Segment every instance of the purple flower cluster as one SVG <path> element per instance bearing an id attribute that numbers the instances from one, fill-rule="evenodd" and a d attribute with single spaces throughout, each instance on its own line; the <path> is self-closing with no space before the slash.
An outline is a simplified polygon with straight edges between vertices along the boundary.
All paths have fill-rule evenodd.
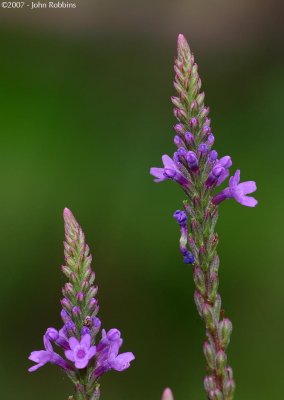
<path id="1" fill-rule="evenodd" d="M 218 217 L 218 205 L 225 200 L 232 198 L 242 205 L 255 208 L 258 201 L 249 195 L 257 189 L 254 181 L 240 182 L 240 171 L 238 170 L 230 177 L 228 187 L 215 194 L 215 190 L 229 178 L 232 161 L 230 156 L 218 157 L 217 151 L 212 148 L 215 142 L 215 138 L 211 126 L 211 121 L 209 117 L 209 108 L 204 105 L 205 96 L 201 90 L 201 82 L 198 72 L 198 68 L 187 42 L 183 35 L 178 36 L 178 53 L 174 68 L 176 73 L 174 84 L 177 95 L 171 98 L 174 105 L 174 115 L 178 121 L 174 128 L 174 143 L 177 148 L 172 157 L 166 155 L 162 156 L 163 168 L 150 168 L 150 172 L 156 182 L 172 180 L 178 183 L 185 193 L 187 198 L 184 202 L 184 210 L 177 210 L 174 214 L 174 218 L 179 225 L 181 234 L 180 241 L 180 248 L 185 264 L 193 264 L 193 278 L 195 285 L 194 297 L 198 312 L 205 324 L 207 338 L 204 344 L 204 353 L 206 360 L 208 373 L 204 381 L 204 386 L 209 400 L 221 399 L 233 400 L 235 386 L 232 369 L 227 363 L 226 347 L 229 343 L 232 330 L 232 323 L 228 318 L 224 318 L 221 313 L 221 297 L 218 292 L 219 280 L 218 274 L 219 264 L 219 258 L 217 252 L 218 236 L 215 232 L 215 227 Z M 172 393 L 166 389 L 163 399 L 172 399 Z"/>
<path id="2" fill-rule="evenodd" d="M 91 268 L 91 262 L 92 258 L 82 230 L 70 210 L 64 209 L 65 231 L 65 265 L 61 268 L 69 280 L 62 290 L 63 294 L 61 316 L 64 325 L 59 331 L 54 328 L 48 328 L 43 338 L 45 350 L 33 351 L 28 358 L 36 364 L 28 369 L 31 373 L 48 363 L 55 364 L 62 368 L 76 385 L 81 394 L 94 392 L 98 393 L 98 380 L 103 374 L 111 370 L 122 371 L 129 367 L 131 362 L 136 357 L 130 352 L 118 354 L 123 342 L 119 330 L 113 328 L 107 332 L 103 329 L 101 339 L 97 342 L 96 337 L 101 328 L 101 322 L 97 315 L 99 308 L 96 297 L 97 289 L 94 285 L 95 275 Z M 53 345 L 57 346 L 62 355 L 54 351 Z M 97 393 L 95 399 L 100 398 Z"/>
<path id="3" fill-rule="evenodd" d="M 211 133 L 203 139 L 208 142 L 199 144 L 197 150 L 194 145 L 194 137 L 192 133 L 187 132 L 174 137 L 174 143 L 179 145 L 184 144 L 174 154 L 172 159 L 167 155 L 162 155 L 163 168 L 158 168 L 154 167 L 150 169 L 150 174 L 155 177 L 154 182 L 161 182 L 169 179 L 178 182 L 186 192 L 189 192 L 193 184 L 196 179 L 196 175 L 199 174 L 205 189 L 211 190 L 220 185 L 231 175 L 229 170 L 232 165 L 231 156 L 225 156 L 219 159 L 216 150 L 210 150 L 213 143 L 212 139 L 213 135 Z M 256 185 L 254 181 L 250 181 L 239 183 L 240 179 L 240 172 L 238 169 L 235 174 L 230 178 L 229 187 L 224 190 L 213 197 L 212 202 L 216 205 L 225 200 L 233 197 L 237 202 L 244 206 L 253 207 L 257 205 L 257 200 L 246 195 L 252 193 L 256 190 Z M 209 126 L 210 121 L 208 119 L 203 126 L 202 132 L 210 131 Z M 189 134 L 191 138 L 190 143 L 186 138 Z M 183 125 L 178 124 L 180 128 Z M 209 137 L 212 140 L 208 141 Z"/>

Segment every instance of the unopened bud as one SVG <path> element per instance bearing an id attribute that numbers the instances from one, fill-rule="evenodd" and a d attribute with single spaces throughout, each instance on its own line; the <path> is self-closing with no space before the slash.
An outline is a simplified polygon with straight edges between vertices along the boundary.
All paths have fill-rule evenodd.
<path id="1" fill-rule="evenodd" d="M 210 396 L 210 400 L 212 399 L 213 400 L 224 400 L 223 394 L 222 393 L 219 389 L 215 389 L 213 392 L 213 397 L 211 398 Z"/>
<path id="2" fill-rule="evenodd" d="M 162 398 L 162 400 L 174 400 L 174 399 L 171 389 L 167 388 L 166 388 L 163 393 Z"/>
<path id="3" fill-rule="evenodd" d="M 221 345 L 224 349 L 227 347 L 230 341 L 230 337 L 232 332 L 232 325 L 231 321 L 227 318 L 225 318 L 219 323 L 219 327 L 218 328 Z"/>
<path id="4" fill-rule="evenodd" d="M 194 298 L 195 302 L 198 312 L 201 317 L 203 317 L 203 307 L 205 302 L 203 296 L 196 290 L 195 289 Z"/>
<path id="5" fill-rule="evenodd" d="M 212 301 L 214 301 L 216 297 L 218 290 L 219 281 L 218 276 L 214 271 L 212 274 L 211 272 L 209 279 L 208 298 Z"/>
<path id="6" fill-rule="evenodd" d="M 211 391 L 209 390 L 214 390 L 216 386 L 215 380 L 213 376 L 206 376 L 204 380 L 204 387 L 207 392 Z"/>
<path id="7" fill-rule="evenodd" d="M 214 319 L 213 310 L 211 306 L 209 304 L 205 303 L 203 306 L 202 313 L 203 313 L 203 317 L 207 327 L 211 332 L 214 331 L 215 327 L 215 323 Z"/>
<path id="8" fill-rule="evenodd" d="M 204 104 L 205 93 L 204 92 L 200 93 L 197 97 L 196 100 L 199 106 L 202 106 L 203 102 Z"/>
<path id="9" fill-rule="evenodd" d="M 230 379 L 225 382 L 223 387 L 224 395 L 230 400 L 234 397 L 233 396 L 235 389 L 235 382 L 231 379 Z"/>
<path id="10" fill-rule="evenodd" d="M 95 310 L 95 309 L 97 305 L 97 300 L 95 298 L 91 298 L 88 304 L 88 310 L 92 311 Z"/>
<path id="11" fill-rule="evenodd" d="M 81 315 L 81 311 L 79 307 L 78 306 L 74 306 L 72 309 L 72 313 L 75 317 L 79 317 L 77 316 Z"/>
<path id="12" fill-rule="evenodd" d="M 71 275 L 72 271 L 68 266 L 62 265 L 61 268 L 62 272 L 68 277 L 66 278 L 70 278 L 70 273 Z"/>
<path id="13" fill-rule="evenodd" d="M 175 125 L 174 128 L 175 132 L 178 134 L 183 134 L 185 130 L 184 127 L 184 125 L 180 123 L 179 123 Z"/>
<path id="14" fill-rule="evenodd" d="M 206 360 L 208 365 L 211 370 L 214 370 L 215 366 L 215 351 L 211 345 L 206 341 L 204 344 L 203 349 Z"/>
<path id="15" fill-rule="evenodd" d="M 76 297 L 77 297 L 78 302 L 80 302 L 81 303 L 84 299 L 84 294 L 82 292 L 78 292 Z"/>
<path id="16" fill-rule="evenodd" d="M 217 320 L 219 320 L 221 309 L 222 304 L 221 300 L 221 296 L 218 294 L 217 293 L 216 298 L 214 302 L 213 309 L 214 309 L 214 313 L 216 316 Z"/>
<path id="17" fill-rule="evenodd" d="M 60 301 L 62 306 L 66 309 L 69 310 L 71 310 L 72 306 L 70 301 L 66 298 L 62 298 L 64 299 L 60 299 L 62 300 Z"/>
<path id="18" fill-rule="evenodd" d="M 193 276 L 195 284 L 200 293 L 204 296 L 206 292 L 206 288 L 205 277 L 203 272 L 199 267 L 195 267 L 194 270 Z"/>
<path id="19" fill-rule="evenodd" d="M 224 351 L 223 350 L 219 350 L 216 356 L 215 362 L 216 364 L 216 370 L 218 374 L 218 375 L 222 375 L 225 373 L 225 369 L 227 362 L 227 357 Z"/>

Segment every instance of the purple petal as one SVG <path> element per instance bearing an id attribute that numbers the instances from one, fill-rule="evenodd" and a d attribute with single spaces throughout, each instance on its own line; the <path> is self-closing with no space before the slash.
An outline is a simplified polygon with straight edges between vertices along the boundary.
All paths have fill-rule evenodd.
<path id="1" fill-rule="evenodd" d="M 82 359 L 77 359 L 75 363 L 76 368 L 81 369 L 85 368 L 87 366 L 88 362 L 88 358 L 86 357 Z"/>
<path id="2" fill-rule="evenodd" d="M 40 351 L 34 351 L 30 354 L 29 359 L 29 360 L 33 361 L 37 363 L 45 363 L 49 361 L 51 357 L 49 352 L 42 350 Z"/>
<path id="3" fill-rule="evenodd" d="M 118 371 L 122 371 L 126 369 L 130 366 L 130 362 L 135 359 L 135 356 L 130 352 L 126 352 L 128 353 L 123 353 L 119 355 L 113 360 L 110 363 L 111 367 L 115 370 Z"/>
<path id="4" fill-rule="evenodd" d="M 227 169 L 225 169 L 221 174 L 218 179 L 216 185 L 218 186 L 222 184 L 227 178 L 229 175 L 229 170 Z"/>
<path id="5" fill-rule="evenodd" d="M 229 185 L 230 188 L 233 188 L 239 184 L 240 180 L 240 170 L 236 170 L 235 175 L 230 178 Z"/>
<path id="6" fill-rule="evenodd" d="M 96 353 L 96 346 L 91 346 L 88 352 L 88 359 L 90 360 Z"/>
<path id="7" fill-rule="evenodd" d="M 247 196 L 243 196 L 237 200 L 240 204 L 246 206 L 251 207 L 255 207 L 258 203 L 258 202 L 255 198 Z"/>
<path id="8" fill-rule="evenodd" d="M 70 337 L 69 339 L 69 343 L 71 350 L 74 350 L 75 347 L 79 345 L 79 341 L 74 337 Z"/>
<path id="9" fill-rule="evenodd" d="M 71 361 L 74 362 L 75 360 L 74 354 L 72 350 L 66 350 L 65 353 L 66 358 Z"/>
<path id="10" fill-rule="evenodd" d="M 80 345 L 85 346 L 88 348 L 90 347 L 91 341 L 91 336 L 89 334 L 85 334 L 81 339 Z"/>
<path id="11" fill-rule="evenodd" d="M 40 363 L 38 364 L 37 364 L 28 369 L 29 372 L 33 372 L 39 369 L 40 368 L 46 364 L 44 363 Z"/>
<path id="12" fill-rule="evenodd" d="M 154 167 L 150 169 L 150 174 L 156 178 L 156 179 L 153 180 L 156 182 L 161 182 L 167 179 L 168 178 L 164 176 L 164 169 L 162 168 L 158 168 Z"/>
<path id="13" fill-rule="evenodd" d="M 163 163 L 164 167 L 165 168 L 172 169 L 176 170 L 176 166 L 173 160 L 167 155 L 163 155 L 162 158 Z"/>
<path id="14" fill-rule="evenodd" d="M 256 183 L 253 181 L 248 181 L 238 184 L 238 188 L 241 190 L 244 195 L 252 193 L 256 191 L 257 187 L 256 188 Z"/>

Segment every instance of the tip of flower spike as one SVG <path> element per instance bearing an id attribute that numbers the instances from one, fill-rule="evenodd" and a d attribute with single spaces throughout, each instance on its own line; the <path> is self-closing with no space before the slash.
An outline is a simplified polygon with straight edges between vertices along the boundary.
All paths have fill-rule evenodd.
<path id="1" fill-rule="evenodd" d="M 64 209 L 63 214 L 64 220 L 73 219 L 74 217 L 71 211 L 69 210 L 71 209 L 65 208 Z"/>
<path id="2" fill-rule="evenodd" d="M 188 43 L 184 35 L 180 33 L 178 36 L 177 42 L 178 48 L 185 49 L 183 48 L 189 47 L 188 44 Z"/>
<path id="3" fill-rule="evenodd" d="M 173 394 L 170 388 L 166 388 L 163 393 L 162 398 L 162 400 L 174 400 L 173 395 Z"/>

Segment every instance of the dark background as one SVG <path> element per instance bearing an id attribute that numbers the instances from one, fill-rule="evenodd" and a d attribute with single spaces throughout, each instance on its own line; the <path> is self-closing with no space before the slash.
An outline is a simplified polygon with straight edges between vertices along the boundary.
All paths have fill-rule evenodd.
<path id="1" fill-rule="evenodd" d="M 77 10 L 0 10 L 1 137 L 0 150 L 1 213 L 0 246 L 1 268 L 0 292 L 1 308 L 1 353 L 0 357 L 1 399 L 19 399 L 62 400 L 72 393 L 72 386 L 54 366 L 47 366 L 32 375 L 26 371 L 31 364 L 27 359 L 31 350 L 42 348 L 42 335 L 48 326 L 60 327 L 60 290 L 64 280 L 59 268 L 63 261 L 63 207 L 69 207 L 82 225 L 93 253 L 101 307 L 100 316 L 106 328 L 116 327 L 121 330 L 125 341 L 122 350 L 135 352 L 136 359 L 131 368 L 123 373 L 110 373 L 102 379 L 102 400 L 158 400 L 165 385 L 172 387 L 176 400 L 205 399 L 202 384 L 205 368 L 202 351 L 204 328 L 194 307 L 191 268 L 183 264 L 178 249 L 179 231 L 171 214 L 182 205 L 183 195 L 177 185 L 168 182 L 158 185 L 153 183 L 148 171 L 151 166 L 160 166 L 160 155 L 173 152 L 173 115 L 169 98 L 174 92 L 172 85 L 176 38 L 179 32 L 185 33 L 196 56 L 211 112 L 217 149 L 221 155 L 231 154 L 235 168 L 241 168 L 243 180 L 257 180 L 259 206 L 251 210 L 231 201 L 221 205 L 217 229 L 220 235 L 221 281 L 220 289 L 227 315 L 232 319 L 234 326 L 229 355 L 237 383 L 236 399 L 247 400 L 280 399 L 283 392 L 284 279 L 283 258 L 283 113 L 284 67 L 282 9 L 277 1 L 162 1 L 146 2 L 103 0 L 77 2 Z"/>

